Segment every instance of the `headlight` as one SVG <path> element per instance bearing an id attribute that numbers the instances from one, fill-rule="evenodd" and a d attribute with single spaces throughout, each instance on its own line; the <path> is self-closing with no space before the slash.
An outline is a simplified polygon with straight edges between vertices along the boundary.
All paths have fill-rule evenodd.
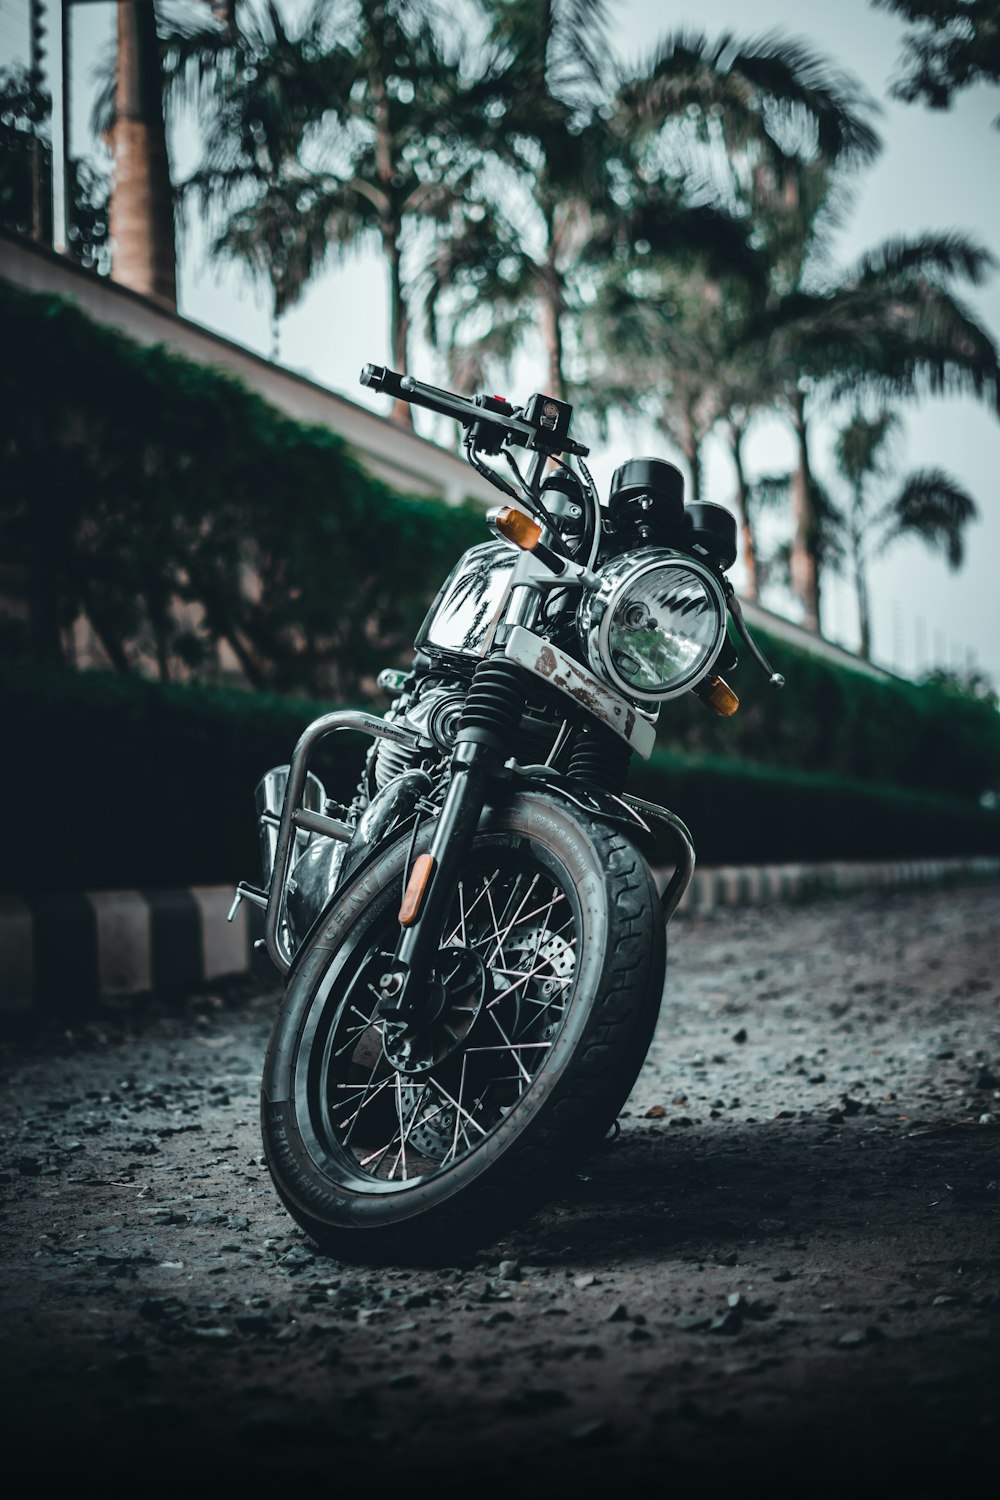
<path id="1" fill-rule="evenodd" d="M 599 570 L 597 586 L 585 595 L 578 609 L 577 623 L 587 659 L 593 670 L 630 698 L 645 702 L 662 702 L 694 687 L 711 668 L 725 637 L 726 607 L 721 585 L 709 569 L 686 555 L 651 547 L 617 558 Z"/>

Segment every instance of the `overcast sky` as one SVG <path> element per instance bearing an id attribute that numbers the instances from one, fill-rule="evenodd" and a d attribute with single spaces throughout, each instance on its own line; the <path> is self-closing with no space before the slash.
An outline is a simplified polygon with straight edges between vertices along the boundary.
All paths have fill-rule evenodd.
<path id="1" fill-rule="evenodd" d="M 877 124 L 886 146 L 880 159 L 858 182 L 856 204 L 838 243 L 843 264 L 888 236 L 957 228 L 973 233 L 996 252 L 1000 249 L 1000 135 L 989 123 L 1000 111 L 1000 91 L 982 87 L 959 96 L 951 111 L 942 113 L 890 101 L 887 86 L 897 67 L 904 30 L 899 20 L 860 0 L 676 0 L 616 0 L 610 42 L 623 59 L 638 62 L 667 30 L 685 27 L 752 37 L 774 29 L 806 40 L 856 77 L 882 107 Z M 982 518 L 967 534 L 967 563 L 957 576 L 914 543 L 903 543 L 874 570 L 874 657 L 908 674 L 932 664 L 965 666 L 971 658 L 1000 685 L 1000 593 L 994 580 L 1000 554 L 1000 423 L 970 400 L 938 399 L 904 407 L 905 433 L 899 454 L 901 469 L 940 465 L 962 481 L 978 502 Z M 385 408 L 356 382 L 365 361 L 387 362 L 385 271 L 372 253 L 326 275 L 282 324 L 281 361 L 359 402 Z M 230 269 L 217 273 L 190 252 L 180 269 L 181 314 L 265 354 L 269 346 L 267 308 Z M 74 7 L 75 149 L 80 150 L 93 58 L 113 34 L 115 6 L 109 2 Z M 603 490 L 616 465 L 633 452 L 656 452 L 675 458 L 668 443 L 652 434 L 614 434 L 606 450 L 595 450 L 591 467 Z M 824 594 L 826 632 L 850 646 L 856 645 L 858 625 L 848 584 L 829 577 Z M 780 423 L 763 421 L 753 432 L 749 450 L 751 466 L 763 472 L 790 465 L 791 440 Z M 0 57 L 14 55 L 26 0 L 0 0 Z M 727 504 L 733 479 L 721 446 L 708 454 L 706 497 Z M 1000 275 L 966 299 L 996 335 L 1000 335 Z M 817 423 L 814 442 L 818 472 L 829 478 L 830 427 Z M 544 366 L 529 361 L 517 370 L 518 398 L 538 388 Z M 434 380 L 440 375 L 428 350 L 416 347 L 413 372 Z M 186 141 L 174 141 L 176 169 L 188 169 Z"/>

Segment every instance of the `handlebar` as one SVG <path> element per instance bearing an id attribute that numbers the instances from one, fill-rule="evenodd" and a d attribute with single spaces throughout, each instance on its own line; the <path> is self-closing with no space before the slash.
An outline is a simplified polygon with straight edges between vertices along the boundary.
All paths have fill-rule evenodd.
<path id="1" fill-rule="evenodd" d="M 366 363 L 360 375 L 360 383 L 371 389 L 456 419 L 465 427 L 483 423 L 500 428 L 503 438 L 518 446 L 554 453 L 567 453 L 583 457 L 589 454 L 589 448 L 569 438 L 564 434 L 571 408 L 553 398 L 534 396 L 526 411 L 496 399 L 484 404 L 418 381 L 412 376 L 400 374 L 385 367 Z M 552 430 L 547 430 L 546 414 L 549 407 L 555 409 L 558 420 Z"/>

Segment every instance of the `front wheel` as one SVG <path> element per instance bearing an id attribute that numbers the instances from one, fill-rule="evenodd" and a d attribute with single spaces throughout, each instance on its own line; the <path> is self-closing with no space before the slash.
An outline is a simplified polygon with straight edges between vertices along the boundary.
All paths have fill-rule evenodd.
<path id="1" fill-rule="evenodd" d="M 647 863 L 622 834 L 541 793 L 527 793 L 483 817 L 441 931 L 422 1024 L 405 1032 L 379 1017 L 379 980 L 394 954 L 408 837 L 390 843 L 336 898 L 296 965 L 269 1044 L 261 1095 L 265 1155 L 278 1192 L 294 1218 L 324 1248 L 342 1257 L 373 1259 L 454 1252 L 486 1241 L 534 1209 L 608 1129 L 627 1097 L 649 1046 L 663 988 L 665 933 L 655 885 Z M 430 840 L 429 828 L 417 839 L 417 853 Z"/>

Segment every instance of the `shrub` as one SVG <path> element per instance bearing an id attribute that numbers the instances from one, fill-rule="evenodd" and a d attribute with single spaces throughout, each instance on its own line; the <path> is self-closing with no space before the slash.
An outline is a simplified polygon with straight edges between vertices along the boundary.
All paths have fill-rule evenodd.
<path id="1" fill-rule="evenodd" d="M 72 674 L 6 668 L 0 679 L 7 731 L 0 739 L 0 777 L 7 791 L 5 888 L 25 890 L 168 886 L 256 879 L 259 863 L 252 790 L 268 767 L 287 762 L 301 730 L 331 704 L 198 686 L 178 687 L 99 673 Z M 649 763 L 634 765 L 629 789 L 670 806 L 689 823 L 703 864 L 994 852 L 1000 848 L 1000 816 L 964 802 L 839 778 L 657 751 Z M 316 767 L 331 795 L 349 801 L 357 782 L 367 741 L 362 735 L 332 735 Z"/>
<path id="2" fill-rule="evenodd" d="M 123 671 L 146 662 L 163 679 L 193 670 L 210 677 L 220 642 L 232 650 L 249 682 L 260 689 L 354 696 L 379 666 L 407 650 L 427 604 L 455 556 L 483 534 L 481 507 L 401 494 L 366 472 L 339 434 L 291 420 L 229 375 L 94 323 L 64 299 L 21 293 L 0 283 L 0 314 L 7 356 L 0 363 L 0 551 L 6 568 L 24 580 L 32 656 L 52 664 L 61 660 L 61 633 L 83 611 L 113 665 Z"/>

